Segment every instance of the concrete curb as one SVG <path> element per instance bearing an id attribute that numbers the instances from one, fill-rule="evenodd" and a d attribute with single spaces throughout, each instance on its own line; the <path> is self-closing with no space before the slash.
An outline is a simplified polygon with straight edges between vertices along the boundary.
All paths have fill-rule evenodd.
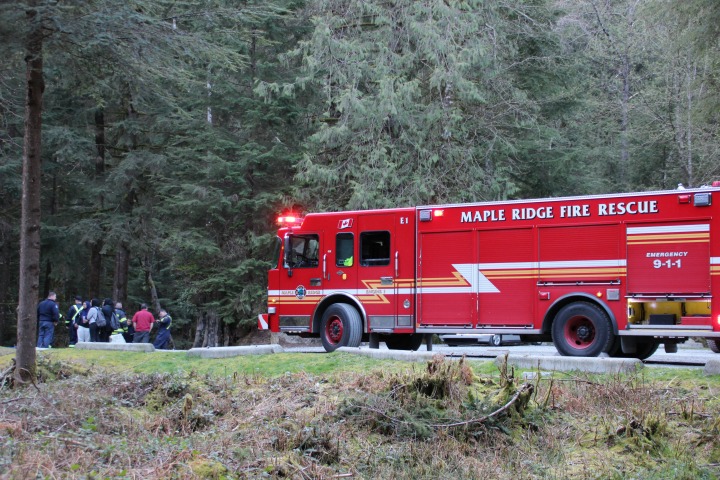
<path id="1" fill-rule="evenodd" d="M 281 353 L 285 350 L 279 345 L 254 345 L 252 346 L 215 347 L 207 348 L 193 348 L 187 351 L 187 355 L 192 357 L 209 358 L 224 358 L 247 355 L 257 355 L 279 353 Z"/>
<path id="2" fill-rule="evenodd" d="M 644 367 L 643 362 L 637 359 L 586 357 L 542 356 L 518 355 L 507 355 L 507 363 L 518 368 L 535 369 L 539 369 L 549 371 L 580 371 L 592 373 L 633 373 Z M 499 366 L 505 361 L 505 355 L 500 355 L 495 359 L 495 364 Z"/>
<path id="3" fill-rule="evenodd" d="M 402 361 L 421 362 L 427 361 L 432 359 L 434 355 L 444 355 L 440 353 L 412 351 L 398 350 L 385 350 L 354 347 L 339 347 L 336 351 L 361 355 L 379 359 L 390 359 Z"/>
<path id="4" fill-rule="evenodd" d="M 720 359 L 709 359 L 706 363 L 703 371 L 704 375 L 720 375 Z"/>
<path id="5" fill-rule="evenodd" d="M 155 350 L 152 344 L 148 343 L 125 343 L 127 344 L 115 343 L 89 342 L 80 342 L 75 345 L 75 349 L 92 350 L 102 350 L 119 351 L 154 352 Z"/>

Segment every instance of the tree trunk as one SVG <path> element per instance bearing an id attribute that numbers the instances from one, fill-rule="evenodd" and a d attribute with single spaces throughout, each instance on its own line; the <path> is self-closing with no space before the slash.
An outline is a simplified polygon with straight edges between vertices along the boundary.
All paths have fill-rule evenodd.
<path id="1" fill-rule="evenodd" d="M 46 260 L 46 264 L 43 282 L 43 289 L 39 297 L 46 298 L 50 290 L 52 289 L 51 282 L 52 264 L 50 260 Z"/>
<path id="2" fill-rule="evenodd" d="M 204 313 L 202 313 L 198 316 L 194 340 L 192 348 L 198 348 L 202 347 L 205 335 L 206 326 L 205 317 Z"/>
<path id="3" fill-rule="evenodd" d="M 0 300 L 0 330 L 0 345 L 5 345 L 9 344 L 12 337 L 11 329 L 14 325 L 11 324 L 11 318 L 10 307 L 12 298 L 9 292 L 11 283 L 10 278 L 11 260 L 12 256 L 10 247 L 10 243 L 7 239 L 9 232 L 3 231 L 0 233 L 4 241 L 0 243 Z"/>
<path id="4" fill-rule="evenodd" d="M 223 338 L 223 346 L 227 346 L 226 347 L 230 345 L 230 326 L 224 322 L 222 323 L 223 327 L 223 333 L 224 331 Z"/>
<path id="5" fill-rule="evenodd" d="M 95 139 L 96 151 L 95 172 L 98 177 L 104 173 L 105 167 L 105 133 L 104 110 L 101 108 L 97 108 L 94 115 L 95 125 Z"/>
<path id="6" fill-rule="evenodd" d="M 146 287 L 147 287 L 151 297 L 150 304 L 152 308 L 155 312 L 157 314 L 162 307 L 161 306 L 157 292 L 156 286 L 152 276 L 152 263 L 150 260 L 149 256 L 146 256 L 143 262 L 143 266 L 145 273 Z"/>
<path id="7" fill-rule="evenodd" d="M 115 271 L 114 275 L 112 297 L 115 302 L 121 302 L 125 307 L 127 300 L 127 290 L 130 253 L 125 243 L 121 243 L 118 247 L 115 259 Z"/>
<path id="8" fill-rule="evenodd" d="M 212 310 L 205 313 L 205 319 L 206 317 L 205 326 L 206 326 L 205 331 L 202 347 L 216 347 L 219 345 L 218 340 L 219 322 L 219 318 L 216 312 Z"/>
<path id="9" fill-rule="evenodd" d="M 88 293 L 91 298 L 101 298 L 102 280 L 102 258 L 103 240 L 100 238 L 90 245 L 91 249 L 88 279 Z M 105 169 L 105 133 L 104 110 L 101 108 L 97 108 L 94 113 L 95 145 L 96 150 L 95 165 L 95 177 L 100 178 Z M 104 203 L 104 196 L 101 189 L 98 200 L 102 210 Z"/>
<path id="10" fill-rule="evenodd" d="M 27 383 L 35 378 L 36 370 L 37 304 L 39 297 L 41 200 L 40 192 L 41 172 L 41 143 L 42 111 L 44 86 L 42 53 L 43 45 L 41 14 L 35 8 L 38 3 L 34 1 L 29 4 L 26 12 L 29 29 L 26 44 L 26 96 L 25 101 L 21 216 L 20 235 L 20 255 L 17 340 L 15 377 L 17 384 Z"/>
<path id="11" fill-rule="evenodd" d="M 88 293 L 91 298 L 100 298 L 101 293 L 102 254 L 101 256 L 102 245 L 102 241 L 99 240 L 91 245 L 90 262 L 88 276 Z"/>

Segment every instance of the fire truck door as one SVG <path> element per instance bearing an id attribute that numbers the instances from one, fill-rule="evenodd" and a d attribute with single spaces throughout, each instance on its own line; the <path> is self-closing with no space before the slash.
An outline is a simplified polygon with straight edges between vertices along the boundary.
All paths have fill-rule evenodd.
<path id="1" fill-rule="evenodd" d="M 325 246 L 321 259 L 324 265 L 325 275 L 323 281 L 323 292 L 324 296 L 335 294 L 356 295 L 357 291 L 358 254 L 357 249 L 357 223 L 355 218 L 349 216 L 338 220 L 337 229 L 330 229 L 325 232 Z"/>
<path id="2" fill-rule="evenodd" d="M 310 319 L 315 306 L 321 297 L 322 293 L 322 265 L 320 233 L 305 233 L 298 234 L 290 234 L 285 240 L 283 261 L 287 271 L 280 275 L 280 303 L 293 307 L 282 310 L 290 313 L 280 316 L 279 323 L 281 331 L 309 331 L 311 327 Z"/>
<path id="3" fill-rule="evenodd" d="M 358 297 L 366 311 L 368 318 L 368 329 L 377 331 L 394 330 L 398 324 L 397 287 L 397 281 L 395 256 L 398 249 L 398 242 L 396 236 L 397 213 L 362 215 L 358 217 L 358 279 L 357 286 Z M 411 322 L 408 326 L 413 327 Z"/>

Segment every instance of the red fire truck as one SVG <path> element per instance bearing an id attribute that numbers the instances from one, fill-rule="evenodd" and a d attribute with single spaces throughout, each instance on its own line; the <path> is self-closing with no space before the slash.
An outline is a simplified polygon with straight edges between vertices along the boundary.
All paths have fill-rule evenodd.
<path id="1" fill-rule="evenodd" d="M 515 334 L 527 341 L 552 341 L 561 355 L 594 357 L 606 351 L 610 356 L 647 358 L 662 344 L 668 353 L 690 337 L 704 337 L 715 351 L 720 343 L 720 181 L 711 187 L 669 191 L 434 206 L 309 214 L 303 218 L 283 217 L 278 234 L 274 267 L 269 271 L 268 313 L 259 315 L 259 329 L 320 338 L 327 352 L 342 346 L 358 346 L 364 339 L 374 348 L 383 340 L 390 349 L 417 350 L 426 335 L 455 333 L 478 334 Z"/>

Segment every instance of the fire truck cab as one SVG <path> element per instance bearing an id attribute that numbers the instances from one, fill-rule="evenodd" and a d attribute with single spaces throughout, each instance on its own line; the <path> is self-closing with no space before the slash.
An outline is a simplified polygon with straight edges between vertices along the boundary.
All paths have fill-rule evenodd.
<path id="1" fill-rule="evenodd" d="M 610 356 L 647 358 L 662 344 L 669 353 L 690 337 L 704 337 L 715 351 L 720 341 L 720 304 L 717 299 L 720 288 L 720 215 L 712 200 L 720 201 L 720 189 L 715 186 L 701 189 L 450 205 L 436 205 L 393 209 L 309 214 L 303 218 L 284 218 L 278 233 L 275 261 L 268 280 L 268 312 L 259 316 L 259 329 L 320 338 L 327 351 L 368 341 L 374 346 L 382 339 L 390 349 L 416 350 L 427 334 L 516 334 L 528 341 L 552 341 L 563 356 L 596 356 L 606 351 Z"/>

